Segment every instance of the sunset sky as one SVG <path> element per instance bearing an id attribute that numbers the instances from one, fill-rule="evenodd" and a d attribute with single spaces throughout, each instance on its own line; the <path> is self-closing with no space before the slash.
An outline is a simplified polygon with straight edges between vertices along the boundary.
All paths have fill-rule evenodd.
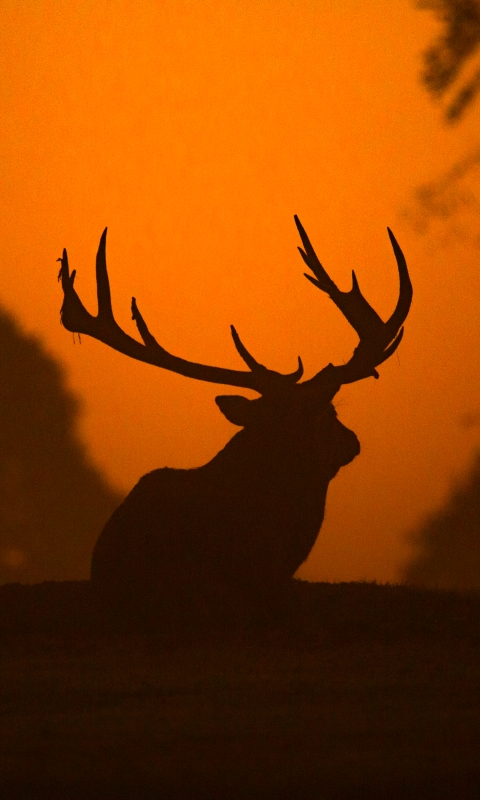
<path id="1" fill-rule="evenodd" d="M 226 390 L 131 361 L 84 336 L 79 346 L 59 324 L 61 297 L 56 260 L 66 246 L 82 300 L 94 310 L 94 256 L 102 229 L 109 225 L 107 252 L 116 319 L 133 335 L 129 309 L 132 294 L 158 341 L 178 356 L 226 367 L 243 368 L 228 331 L 232 322 L 255 357 L 272 368 L 291 372 L 301 354 L 309 377 L 327 363 L 348 360 L 357 338 L 330 300 L 304 279 L 293 215 L 298 213 L 324 266 L 343 290 L 349 288 L 353 267 L 364 294 L 385 319 L 397 300 L 398 277 L 385 227 L 391 226 L 405 253 L 414 286 L 414 300 L 399 353 L 380 368 L 381 376 L 342 389 L 336 401 L 339 416 L 360 438 L 363 453 L 331 484 L 325 523 L 316 546 L 300 575 L 311 580 L 396 580 L 409 549 L 405 534 L 426 514 L 436 508 L 465 470 L 480 439 L 480 428 L 461 426 L 462 414 L 480 409 L 480 251 L 441 221 L 421 236 L 403 215 L 416 187 L 437 177 L 477 144 L 478 111 L 472 110 L 459 127 L 444 127 L 440 113 L 419 83 L 422 53 L 439 30 L 433 17 L 406 0 L 168 0 L 3 0 L 0 11 L 0 149 L 0 302 L 67 367 L 69 386 L 85 400 L 81 429 L 93 458 L 116 486 L 128 491 L 144 472 L 160 466 L 191 467 L 209 460 L 236 430 L 220 415 L 213 398 Z"/>

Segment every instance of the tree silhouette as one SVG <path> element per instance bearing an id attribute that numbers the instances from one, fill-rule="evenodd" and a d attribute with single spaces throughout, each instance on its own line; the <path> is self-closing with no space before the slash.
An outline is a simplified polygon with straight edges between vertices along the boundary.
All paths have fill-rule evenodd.
<path id="1" fill-rule="evenodd" d="M 404 568 L 402 578 L 406 583 L 433 588 L 464 590 L 480 590 L 480 452 L 477 452 L 473 463 L 462 483 L 453 490 L 442 508 L 429 517 L 410 538 L 417 545 L 417 553 L 410 563 Z"/>
<path id="2" fill-rule="evenodd" d="M 434 12 L 442 24 L 442 30 L 436 41 L 423 52 L 423 69 L 420 79 L 434 101 L 438 102 L 442 110 L 443 121 L 447 124 L 459 123 L 478 97 L 480 90 L 480 0 L 416 0 L 416 7 Z M 439 176 L 415 188 L 403 214 L 419 233 L 426 233 L 435 221 L 441 222 L 442 230 L 436 233 L 437 240 L 446 242 L 457 239 L 471 241 L 474 246 L 480 246 L 478 219 L 480 208 L 478 185 L 480 170 L 480 145 L 476 144 L 460 156 Z"/>
<path id="3" fill-rule="evenodd" d="M 480 92 L 480 66 L 475 66 L 469 75 L 464 74 L 480 47 L 480 0 L 417 0 L 416 7 L 433 11 L 444 24 L 444 29 L 437 41 L 424 52 L 424 68 L 421 78 L 426 88 L 435 99 L 446 100 L 444 113 L 446 121 L 452 123 L 458 121 Z"/>
<path id="4" fill-rule="evenodd" d="M 10 314 L 0 309 L 0 583 L 15 581 L 27 583 L 49 580 L 83 579 L 88 577 L 93 546 L 103 525 L 122 498 L 106 481 L 90 461 L 76 431 L 80 403 L 66 388 L 64 372 L 35 338 L 22 332 Z"/>
<path id="5" fill-rule="evenodd" d="M 478 454 L 459 485 L 453 488 L 442 507 L 434 512 L 409 535 L 416 551 L 411 560 L 402 570 L 401 577 L 406 582 L 427 587 L 464 590 L 480 589 L 480 454 Z M 443 104 L 443 119 L 448 124 L 459 123 L 480 92 L 480 0 L 416 0 L 417 7 L 433 11 L 443 23 L 443 29 L 438 39 L 424 52 L 424 69 L 420 79 L 433 98 Z M 450 227 L 440 233 L 440 240 L 447 241 L 454 237 L 480 247 L 478 182 L 480 173 L 480 145 L 476 145 L 445 170 L 443 174 L 414 190 L 412 207 L 405 213 L 419 233 L 425 233 L 435 220 Z M 470 428 L 479 423 L 478 411 L 464 414 L 461 423 Z"/>

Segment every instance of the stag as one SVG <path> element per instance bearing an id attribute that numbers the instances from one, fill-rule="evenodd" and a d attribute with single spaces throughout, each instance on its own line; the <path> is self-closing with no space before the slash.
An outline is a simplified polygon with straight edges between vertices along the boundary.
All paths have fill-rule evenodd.
<path id="1" fill-rule="evenodd" d="M 341 292 L 322 266 L 298 217 L 294 217 L 304 248 L 297 248 L 312 274 L 304 274 L 312 284 L 327 294 L 357 333 L 360 340 L 347 364 L 328 365 L 302 383 L 303 367 L 300 357 L 296 371 L 284 375 L 259 363 L 246 348 L 232 325 L 232 341 L 249 370 L 225 369 L 184 360 L 163 348 L 150 332 L 133 297 L 131 309 L 142 343 L 124 332 L 114 320 L 106 261 L 106 228 L 102 235 L 96 261 L 98 315 L 89 314 L 74 288 L 75 270 L 70 273 L 66 249 L 61 257 L 60 275 L 64 296 L 60 319 L 67 330 L 91 336 L 128 357 L 199 380 L 254 390 L 260 396 L 252 399 L 236 395 L 216 396 L 217 407 L 232 424 L 242 428 L 209 463 L 191 470 L 159 468 L 143 476 L 106 524 L 94 548 L 91 570 L 91 583 L 101 603 L 119 612 L 134 609 L 143 613 L 181 606 L 188 613 L 201 607 L 209 613 L 228 604 L 227 599 L 267 601 L 282 592 L 311 551 L 322 525 L 328 486 L 341 467 L 349 464 L 361 451 L 357 436 L 339 421 L 332 400 L 342 386 L 371 376 L 378 378 L 377 367 L 397 350 L 403 335 L 403 325 L 411 305 L 412 289 L 405 258 L 392 232 L 388 232 L 398 266 L 400 288 L 396 308 L 385 323 L 362 295 L 354 271 L 352 290 Z"/>

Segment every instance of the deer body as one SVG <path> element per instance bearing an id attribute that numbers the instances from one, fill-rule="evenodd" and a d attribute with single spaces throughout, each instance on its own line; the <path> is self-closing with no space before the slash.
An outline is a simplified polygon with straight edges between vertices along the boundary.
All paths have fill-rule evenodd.
<path id="1" fill-rule="evenodd" d="M 197 598 L 222 597 L 233 592 L 239 597 L 268 595 L 280 591 L 307 557 L 316 540 L 323 520 L 328 484 L 342 466 L 350 462 L 360 452 L 357 437 L 337 420 L 333 406 L 329 405 L 306 420 L 305 408 L 298 424 L 283 431 L 271 408 L 271 430 L 263 423 L 258 430 L 247 428 L 236 434 L 208 464 L 192 470 L 158 469 L 143 476 L 106 525 L 95 547 L 92 562 L 92 582 L 98 593 L 117 606 L 127 606 L 135 598 L 134 605 L 147 606 L 183 602 L 187 585 Z M 267 435 L 277 433 L 277 441 Z"/>
<path id="2" fill-rule="evenodd" d="M 157 469 L 143 477 L 112 516 L 100 536 L 93 553 L 91 579 L 100 602 L 112 609 L 148 613 L 174 606 L 183 606 L 187 613 L 202 605 L 209 612 L 233 599 L 245 604 L 249 598 L 266 602 L 279 594 L 311 551 L 323 521 L 328 482 L 360 452 L 357 437 L 339 421 L 331 401 L 343 384 L 378 375 L 376 367 L 392 355 L 398 346 L 413 295 L 405 259 L 393 235 L 389 232 L 399 271 L 400 291 L 395 311 L 385 323 L 361 294 L 355 275 L 351 291 L 341 293 L 321 265 L 300 222 L 295 218 L 304 248 L 299 251 L 314 275 L 305 275 L 316 286 L 327 293 L 359 335 L 359 343 L 348 363 L 337 366 L 330 364 L 308 380 L 299 383 L 304 370 L 300 358 L 297 371 L 285 376 L 258 363 L 245 347 L 232 325 L 232 335 L 237 351 L 249 369 L 242 371 L 192 363 L 169 353 L 154 339 L 132 298 L 132 314 L 144 344 L 126 334 L 114 321 L 106 262 L 106 229 L 102 236 L 97 256 L 98 316 L 89 315 L 74 289 L 75 271 L 69 272 L 67 253 L 63 252 L 60 274 L 64 296 L 61 319 L 67 330 L 88 334 L 128 356 L 200 380 L 255 390 L 261 396 L 252 400 L 236 395 L 217 396 L 217 406 L 230 422 L 242 428 L 210 462 L 194 470 Z"/>

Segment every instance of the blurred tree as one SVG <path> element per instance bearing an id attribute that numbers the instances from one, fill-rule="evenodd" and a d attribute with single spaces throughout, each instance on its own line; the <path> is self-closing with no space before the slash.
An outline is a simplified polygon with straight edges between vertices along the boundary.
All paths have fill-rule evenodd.
<path id="1" fill-rule="evenodd" d="M 417 0 L 416 7 L 433 11 L 443 24 L 444 29 L 436 42 L 424 52 L 424 69 L 422 75 L 422 81 L 427 89 L 435 99 L 446 100 L 444 112 L 446 121 L 452 123 L 458 121 L 480 92 L 480 64 L 475 63 L 475 57 L 480 48 L 480 0 Z"/>
<path id="2" fill-rule="evenodd" d="M 462 484 L 454 489 L 442 508 L 428 518 L 410 537 L 417 551 L 413 559 L 403 570 L 402 579 L 406 583 L 433 588 L 463 590 L 480 590 L 480 452 L 477 452 L 473 463 Z"/>
<path id="3" fill-rule="evenodd" d="M 418 8 L 432 11 L 443 26 L 437 40 L 423 53 L 423 70 L 421 74 L 421 81 L 434 100 L 440 104 L 444 122 L 448 124 L 459 123 L 480 94 L 480 0 L 415 0 Z M 442 175 L 414 189 L 411 199 L 403 214 L 420 233 L 425 233 L 436 220 L 441 222 L 441 230 L 435 232 L 436 240 L 442 242 L 457 239 L 480 246 L 480 239 L 478 186 L 480 174 L 480 146 L 476 145 L 462 155 Z"/>
<path id="4" fill-rule="evenodd" d="M 91 552 L 102 527 L 122 498 L 106 481 L 90 461 L 76 431 L 79 403 L 66 388 L 64 371 L 45 351 L 36 339 L 23 333 L 9 314 L 0 310 L 0 583 L 15 581 L 27 583 L 49 580 L 85 579 L 89 576 Z"/>
<path id="5" fill-rule="evenodd" d="M 430 515 L 409 537 L 415 549 L 411 561 L 402 569 L 401 578 L 407 583 L 434 588 L 465 590 L 480 589 L 480 453 L 478 453 L 460 484 L 453 488 L 442 507 Z M 433 11 L 442 23 L 442 30 L 438 38 L 424 53 L 421 80 L 433 99 L 442 104 L 442 113 L 445 124 L 458 124 L 480 94 L 480 0 L 416 0 L 417 7 Z M 419 232 L 425 233 L 436 220 L 442 224 L 435 232 L 435 239 L 446 244 L 454 238 L 480 247 L 480 238 L 478 189 L 480 173 L 480 144 L 461 157 L 440 176 L 414 190 L 413 201 L 405 214 Z M 480 424 L 480 412 L 465 413 L 461 422 L 466 428 Z"/>

